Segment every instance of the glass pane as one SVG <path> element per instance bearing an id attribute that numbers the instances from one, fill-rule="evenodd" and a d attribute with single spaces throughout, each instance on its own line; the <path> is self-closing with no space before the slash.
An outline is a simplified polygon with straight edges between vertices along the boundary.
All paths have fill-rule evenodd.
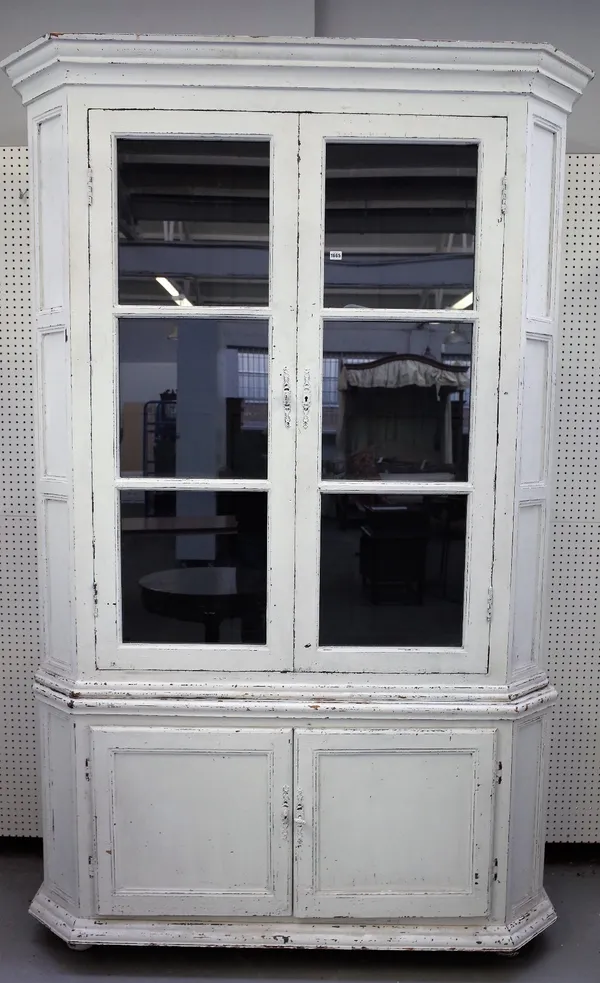
<path id="1" fill-rule="evenodd" d="M 322 496 L 319 645 L 331 646 L 383 647 L 388 646 L 461 646 L 462 640 L 467 496 L 382 496 L 327 494 Z"/>
<path id="2" fill-rule="evenodd" d="M 125 304 L 222 305 L 267 305 L 269 295 L 270 141 L 214 139 L 179 140 L 149 139 L 120 139 L 117 144 L 119 229 L 118 234 L 119 302 Z"/>
<path id="3" fill-rule="evenodd" d="M 163 643 L 266 643 L 266 618 L 267 492 L 150 492 L 121 491 L 121 568 L 123 641 L 128 642 Z"/>
<path id="4" fill-rule="evenodd" d="M 466 480 L 468 472 L 470 413 L 470 372 L 472 348 L 472 324 L 444 322 L 384 322 L 354 321 L 325 321 L 323 335 L 322 475 L 327 478 L 433 480 Z"/>
<path id="5" fill-rule="evenodd" d="M 328 143 L 326 152 L 324 302 L 326 307 L 429 308 L 470 307 L 474 278 L 474 235 L 476 226 L 477 144 L 369 143 Z"/>
<path id="6" fill-rule="evenodd" d="M 267 474 L 268 424 L 268 363 L 269 328 L 267 320 L 157 319 L 135 319 L 121 318 L 119 324 L 120 467 L 123 476 L 266 478 Z"/>

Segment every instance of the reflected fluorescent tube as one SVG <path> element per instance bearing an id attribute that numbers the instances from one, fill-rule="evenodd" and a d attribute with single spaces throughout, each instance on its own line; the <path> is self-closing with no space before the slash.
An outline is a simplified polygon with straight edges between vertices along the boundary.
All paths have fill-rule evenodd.
<path id="1" fill-rule="evenodd" d="M 451 306 L 452 309 L 459 310 L 463 310 L 468 308 L 473 305 L 474 293 L 470 292 L 466 295 L 460 299 Z"/>
<path id="2" fill-rule="evenodd" d="M 167 277 L 157 276 L 156 280 L 170 295 L 174 300 L 177 305 L 182 306 L 189 307 L 193 306 L 189 299 L 182 295 L 175 286 Z"/>

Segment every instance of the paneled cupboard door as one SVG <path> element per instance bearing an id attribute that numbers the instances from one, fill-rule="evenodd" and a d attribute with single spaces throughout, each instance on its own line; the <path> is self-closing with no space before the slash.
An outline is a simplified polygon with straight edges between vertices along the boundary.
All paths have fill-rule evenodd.
<path id="1" fill-rule="evenodd" d="M 94 111 L 90 112 L 89 141 L 94 193 L 90 208 L 93 491 L 97 616 L 97 667 L 102 669 L 159 670 L 269 670 L 292 668 L 293 628 L 295 366 L 296 362 L 298 117 L 294 114 L 169 111 Z"/>
<path id="2" fill-rule="evenodd" d="M 488 663 L 496 457 L 503 240 L 503 195 L 506 161 L 506 119 L 315 114 L 300 117 L 298 376 L 296 564 L 296 670 L 356 672 L 486 672 Z"/>
<path id="3" fill-rule="evenodd" d="M 492 838 L 495 738 L 493 729 L 455 729 L 374 731 L 295 730 L 295 828 L 294 913 L 302 918 L 430 918 L 486 915 L 489 904 L 489 873 Z"/>
<path id="4" fill-rule="evenodd" d="M 241 917 L 291 914 L 291 834 L 292 730 L 193 728 L 155 727 L 91 727 L 92 765 L 96 793 L 98 913 L 104 915 Z"/>

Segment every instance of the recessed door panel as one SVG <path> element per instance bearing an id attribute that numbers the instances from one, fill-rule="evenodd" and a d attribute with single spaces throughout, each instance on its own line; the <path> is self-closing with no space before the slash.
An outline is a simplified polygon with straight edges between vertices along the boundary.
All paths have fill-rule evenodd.
<path id="1" fill-rule="evenodd" d="M 295 875 L 295 913 L 305 917 L 418 918 L 480 916 L 488 911 L 495 752 L 494 730 L 447 729 L 436 731 L 296 731 L 295 833 L 297 864 Z"/>
<path id="2" fill-rule="evenodd" d="M 290 873 L 291 851 L 287 813 L 291 786 L 291 730 L 255 730 L 156 728 L 92 728 L 92 769 L 96 800 L 98 867 L 98 902 L 100 914 L 200 916 L 290 915 Z"/>

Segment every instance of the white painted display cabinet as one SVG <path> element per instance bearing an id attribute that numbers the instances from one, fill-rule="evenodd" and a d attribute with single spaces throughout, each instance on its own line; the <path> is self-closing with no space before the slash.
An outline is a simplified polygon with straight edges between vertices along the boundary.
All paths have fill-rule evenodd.
<path id="1" fill-rule="evenodd" d="M 546 727 L 553 696 L 541 658 L 557 321 L 557 282 L 566 117 L 589 77 L 588 70 L 546 45 L 61 35 L 42 38 L 4 63 L 28 108 L 35 247 L 39 540 L 46 648 L 36 687 L 41 727 L 45 877 L 31 912 L 74 947 L 97 943 L 503 950 L 518 949 L 556 917 L 542 886 Z"/>

